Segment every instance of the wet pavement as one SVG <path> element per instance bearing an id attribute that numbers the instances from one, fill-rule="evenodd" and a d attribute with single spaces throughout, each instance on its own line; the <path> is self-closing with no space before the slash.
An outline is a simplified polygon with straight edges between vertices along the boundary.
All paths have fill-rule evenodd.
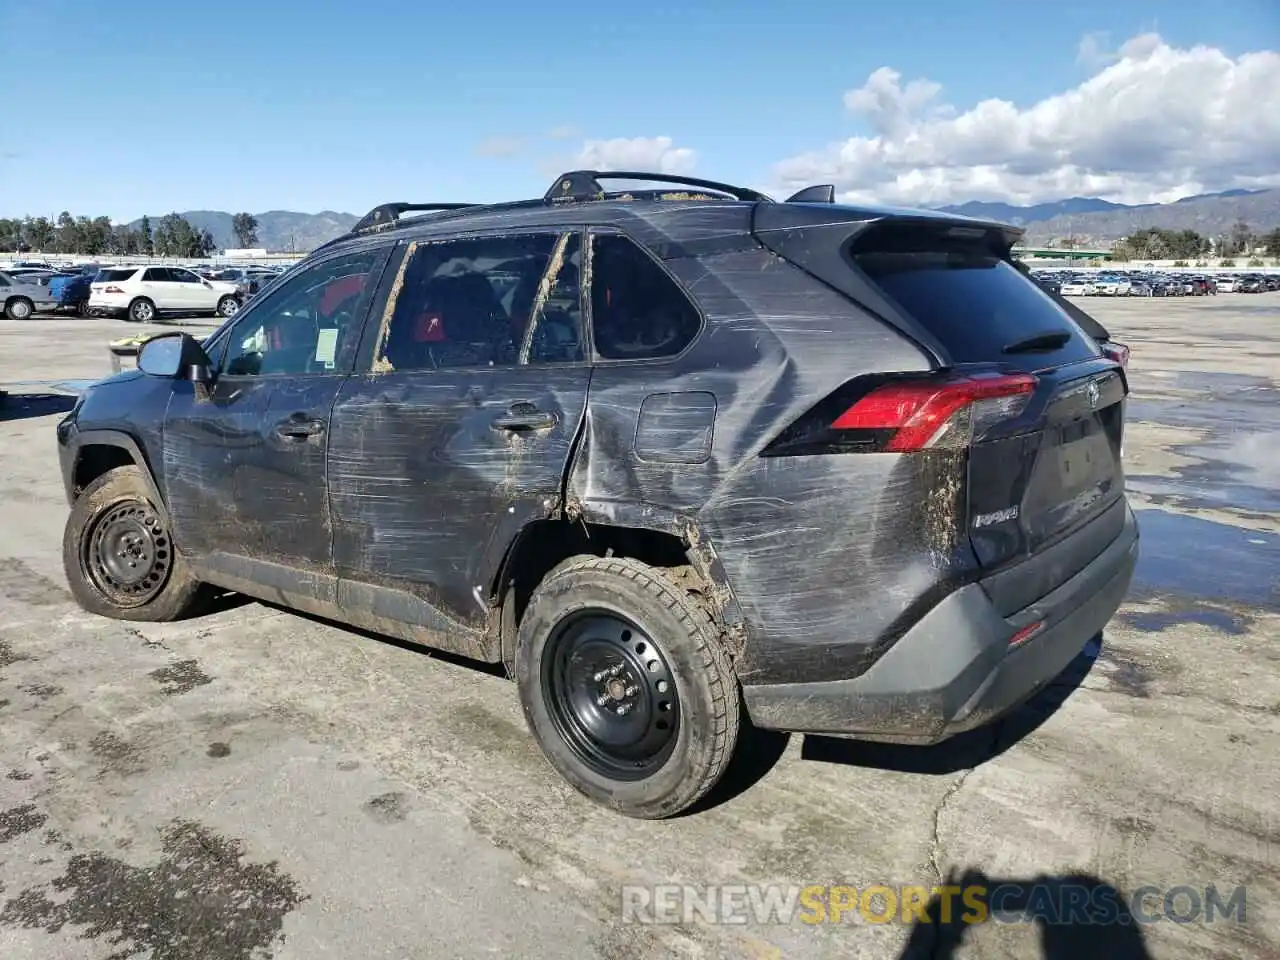
<path id="1" fill-rule="evenodd" d="M 627 821 L 584 802 L 553 774 L 526 733 L 513 686 L 494 673 L 252 602 L 183 624 L 134 626 L 90 617 L 69 600 L 58 547 L 66 513 L 51 430 L 82 380 L 110 373 L 106 341 L 141 331 L 120 321 L 57 319 L 0 326 L 0 387 L 16 392 L 0 411 L 0 934 L 0 958 L 247 960 L 254 957 L 925 957 L 1280 956 L 1280 593 L 1280 505 L 1277 501 L 1280 294 L 1084 303 L 1134 352 L 1125 458 L 1142 532 L 1142 557 L 1128 601 L 1100 639 L 1030 705 L 998 725 L 929 749 L 796 737 L 755 736 L 706 810 L 665 824 Z M 854 911 L 839 923 L 633 924 L 622 917 L 623 888 L 661 884 L 837 885 L 931 886 L 969 870 L 1010 890 L 1076 896 L 1083 888 L 1134 908 L 1134 891 L 1178 887 L 1246 890 L 1247 917 L 1102 926 L 990 922 L 966 929 L 955 947 L 912 922 L 868 923 Z"/>

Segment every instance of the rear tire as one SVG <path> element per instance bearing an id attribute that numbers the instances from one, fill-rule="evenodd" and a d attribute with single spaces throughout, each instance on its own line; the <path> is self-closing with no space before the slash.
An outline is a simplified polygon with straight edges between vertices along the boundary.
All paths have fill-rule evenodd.
<path id="1" fill-rule="evenodd" d="M 740 707 L 736 678 L 713 616 L 700 601 L 659 570 L 632 559 L 579 556 L 559 566 L 536 588 L 518 629 L 516 676 L 527 723 L 551 765 L 575 788 L 594 801 L 634 818 L 659 819 L 674 816 L 694 805 L 717 783 L 730 761 L 739 733 Z"/>
<path id="2" fill-rule="evenodd" d="M 172 541 L 167 516 L 152 500 L 151 490 L 138 466 L 124 466 L 108 471 L 91 483 L 73 504 L 63 535 L 63 565 L 71 592 L 84 610 L 114 619 L 153 622 L 178 620 L 197 611 L 201 585 Z"/>
<path id="3" fill-rule="evenodd" d="M 126 319 L 131 322 L 147 323 L 155 320 L 156 310 L 154 303 L 146 298 L 138 298 L 130 303 L 126 315 Z"/>
<path id="4" fill-rule="evenodd" d="M 24 297 L 15 297 L 6 302 L 4 312 L 9 319 L 17 321 L 29 319 L 34 313 L 34 305 L 32 301 Z"/>

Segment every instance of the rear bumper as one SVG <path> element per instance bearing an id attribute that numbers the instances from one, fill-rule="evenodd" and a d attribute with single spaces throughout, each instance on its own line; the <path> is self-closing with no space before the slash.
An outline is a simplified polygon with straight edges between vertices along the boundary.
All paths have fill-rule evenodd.
<path id="1" fill-rule="evenodd" d="M 1138 555 L 1138 527 L 1128 506 L 1120 533 L 1089 565 L 1044 597 L 1010 617 L 1001 617 L 982 585 L 970 584 L 947 596 L 907 632 L 865 673 L 846 680 L 790 684 L 743 685 L 744 699 L 753 723 L 760 728 L 929 744 L 986 724 L 1020 705 L 1060 674 L 1112 617 L 1127 593 Z M 1010 639 L 1021 629 L 1039 621 L 1044 625 L 1026 642 L 1011 648 Z"/>

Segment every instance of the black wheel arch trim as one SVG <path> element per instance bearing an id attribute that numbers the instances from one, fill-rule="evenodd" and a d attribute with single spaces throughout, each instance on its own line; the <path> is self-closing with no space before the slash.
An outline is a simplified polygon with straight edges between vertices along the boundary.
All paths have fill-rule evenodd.
<path id="1" fill-rule="evenodd" d="M 115 430 L 90 430 L 77 432 L 70 440 L 69 470 L 65 479 L 66 490 L 69 503 L 74 503 L 80 492 L 76 489 L 75 476 L 85 448 L 93 446 L 112 446 L 122 449 L 129 454 L 134 463 L 142 473 L 154 505 L 167 523 L 167 507 L 160 488 L 156 481 L 148 459 L 141 444 L 131 434 Z"/>

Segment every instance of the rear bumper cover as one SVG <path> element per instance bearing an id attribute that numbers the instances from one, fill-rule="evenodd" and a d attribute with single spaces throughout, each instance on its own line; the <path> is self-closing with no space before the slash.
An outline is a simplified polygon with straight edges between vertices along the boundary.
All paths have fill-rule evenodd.
<path id="1" fill-rule="evenodd" d="M 1138 527 L 1131 509 L 1126 506 L 1124 524 L 1118 536 L 1089 564 L 1046 596 L 1009 617 L 1001 617 L 981 584 L 969 584 L 950 594 L 903 635 L 868 671 L 854 678 L 823 682 L 743 686 L 744 699 L 754 725 L 769 729 L 929 744 L 986 724 L 1022 704 L 1061 673 L 1113 616 L 1126 595 L 1138 556 Z M 1009 641 L 1019 629 L 1041 621 L 1044 626 L 1024 643 L 1010 649 Z"/>

